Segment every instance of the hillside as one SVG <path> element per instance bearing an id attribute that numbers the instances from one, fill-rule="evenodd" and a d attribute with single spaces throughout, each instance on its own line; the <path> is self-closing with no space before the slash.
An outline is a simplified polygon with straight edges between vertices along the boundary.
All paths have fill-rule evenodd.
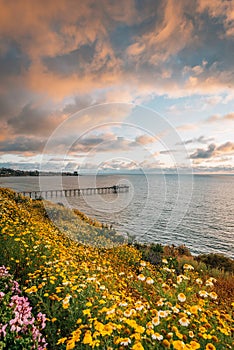
<path id="1" fill-rule="evenodd" d="M 193 260 L 189 263 L 179 264 L 175 257 L 161 260 L 157 266 L 142 260 L 142 253 L 133 246 L 124 243 L 121 237 L 96 223 L 89 224 L 87 218 L 83 219 L 79 212 L 75 213 L 59 205 L 48 203 L 44 206 L 42 201 L 36 201 L 16 195 L 13 191 L 0 189 L 0 300 L 1 306 L 0 317 L 0 349 L 96 349 L 131 349 L 135 350 L 148 349 L 231 349 L 234 345 L 232 335 L 233 328 L 232 309 L 234 305 L 232 298 L 221 300 L 214 278 L 196 270 Z M 22 310 L 21 301 L 27 304 L 27 312 L 21 317 Z"/>

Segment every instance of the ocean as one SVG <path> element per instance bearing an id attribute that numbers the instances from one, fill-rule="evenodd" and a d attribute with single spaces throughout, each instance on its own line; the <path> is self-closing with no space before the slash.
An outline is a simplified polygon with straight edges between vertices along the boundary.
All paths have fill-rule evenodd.
<path id="1" fill-rule="evenodd" d="M 76 188 L 111 186 L 117 184 L 127 184 L 131 187 L 128 193 L 110 194 L 99 194 L 70 197 L 54 197 L 48 200 L 63 203 L 66 207 L 76 208 L 104 223 L 111 225 L 118 231 L 132 236 L 136 241 L 144 243 L 155 243 L 180 245 L 185 244 L 193 254 L 210 253 L 210 252 L 221 253 L 234 258 L 234 176 L 229 175 L 119 175 L 101 175 L 96 177 L 92 176 L 34 177 L 12 177 L 0 178 L 0 187 L 9 187 L 17 191 L 45 189 Z"/>

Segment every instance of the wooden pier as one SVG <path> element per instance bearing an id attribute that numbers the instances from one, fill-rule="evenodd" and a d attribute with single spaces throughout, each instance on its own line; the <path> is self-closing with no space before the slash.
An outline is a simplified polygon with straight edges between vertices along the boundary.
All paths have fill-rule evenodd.
<path id="1" fill-rule="evenodd" d="M 125 185 L 116 185 L 107 187 L 85 188 L 71 189 L 53 190 L 31 191 L 25 191 L 19 192 L 17 193 L 21 194 L 25 196 L 28 196 L 33 199 L 47 198 L 51 198 L 61 196 L 66 196 L 64 197 L 73 196 L 87 195 L 98 194 L 102 194 L 115 193 L 113 194 L 128 192 L 129 190 L 129 186 Z"/>

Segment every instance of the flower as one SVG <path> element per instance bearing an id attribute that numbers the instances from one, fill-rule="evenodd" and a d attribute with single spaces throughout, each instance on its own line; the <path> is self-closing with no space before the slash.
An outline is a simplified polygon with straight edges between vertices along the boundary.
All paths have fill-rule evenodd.
<path id="1" fill-rule="evenodd" d="M 143 281 L 147 278 L 142 274 L 139 274 L 137 278 L 141 281 Z"/>
<path id="2" fill-rule="evenodd" d="M 215 292 L 210 292 L 209 295 L 212 299 L 216 300 L 218 296 L 217 295 Z"/>
<path id="3" fill-rule="evenodd" d="M 167 317 L 170 312 L 167 310 L 159 310 L 158 315 L 159 317 L 163 318 Z"/>
<path id="4" fill-rule="evenodd" d="M 190 343 L 191 349 L 195 350 L 200 349 L 200 344 L 199 343 L 195 341 L 191 341 Z"/>
<path id="5" fill-rule="evenodd" d="M 179 293 L 178 296 L 178 300 L 181 302 L 185 302 L 186 300 L 186 295 L 185 297 L 184 293 Z"/>
<path id="6" fill-rule="evenodd" d="M 199 293 L 200 296 L 204 298 L 207 298 L 208 297 L 208 293 L 204 290 L 200 290 Z"/>
<path id="7" fill-rule="evenodd" d="M 209 343 L 206 345 L 206 346 L 205 350 L 216 350 L 216 348 L 213 344 Z"/>
<path id="8" fill-rule="evenodd" d="M 152 323 L 155 327 L 156 326 L 160 324 L 160 320 L 158 316 L 156 316 L 152 319 Z"/>
<path id="9" fill-rule="evenodd" d="M 130 344 L 131 344 L 131 339 L 129 338 L 122 338 L 120 341 L 120 345 L 127 346 Z"/>
<path id="10" fill-rule="evenodd" d="M 183 268 L 186 270 L 194 270 L 194 267 L 192 265 L 188 264 L 184 264 Z"/>
<path id="11" fill-rule="evenodd" d="M 172 344 L 174 349 L 177 350 L 183 350 L 185 346 L 185 343 L 183 341 L 179 340 L 174 340 Z"/>
<path id="12" fill-rule="evenodd" d="M 154 282 L 154 280 L 152 278 L 148 277 L 146 279 L 146 283 L 149 284 L 153 284 Z"/>
<path id="13" fill-rule="evenodd" d="M 153 333 L 151 336 L 153 340 L 159 340 L 159 341 L 163 340 L 163 336 L 161 334 L 157 333 Z"/>
<path id="14" fill-rule="evenodd" d="M 144 350 L 144 348 L 140 342 L 136 342 L 132 347 L 132 350 Z"/>
<path id="15" fill-rule="evenodd" d="M 92 334 L 91 336 L 91 331 L 89 330 L 88 329 L 85 333 L 84 339 L 83 340 L 83 344 L 85 344 L 92 345 L 93 343 Z"/>
<path id="16" fill-rule="evenodd" d="M 196 283 L 201 285 L 202 283 L 203 285 L 203 282 L 201 278 L 197 278 L 195 281 Z"/>
<path id="17" fill-rule="evenodd" d="M 187 326 L 186 327 L 190 324 L 190 321 L 185 317 L 183 317 L 179 319 L 179 323 L 183 326 Z"/>

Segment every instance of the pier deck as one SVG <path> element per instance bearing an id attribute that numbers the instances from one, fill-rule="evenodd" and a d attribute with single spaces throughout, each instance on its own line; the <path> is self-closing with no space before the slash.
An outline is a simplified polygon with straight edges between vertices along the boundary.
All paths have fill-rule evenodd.
<path id="1" fill-rule="evenodd" d="M 105 187 L 85 188 L 66 189 L 58 190 L 52 190 L 30 191 L 25 191 L 17 192 L 25 196 L 28 196 L 33 199 L 45 198 L 49 198 L 61 196 L 65 196 L 66 197 L 71 196 L 90 195 L 95 194 L 120 193 L 128 192 L 129 190 L 129 186 L 125 185 L 116 185 L 112 186 Z"/>

